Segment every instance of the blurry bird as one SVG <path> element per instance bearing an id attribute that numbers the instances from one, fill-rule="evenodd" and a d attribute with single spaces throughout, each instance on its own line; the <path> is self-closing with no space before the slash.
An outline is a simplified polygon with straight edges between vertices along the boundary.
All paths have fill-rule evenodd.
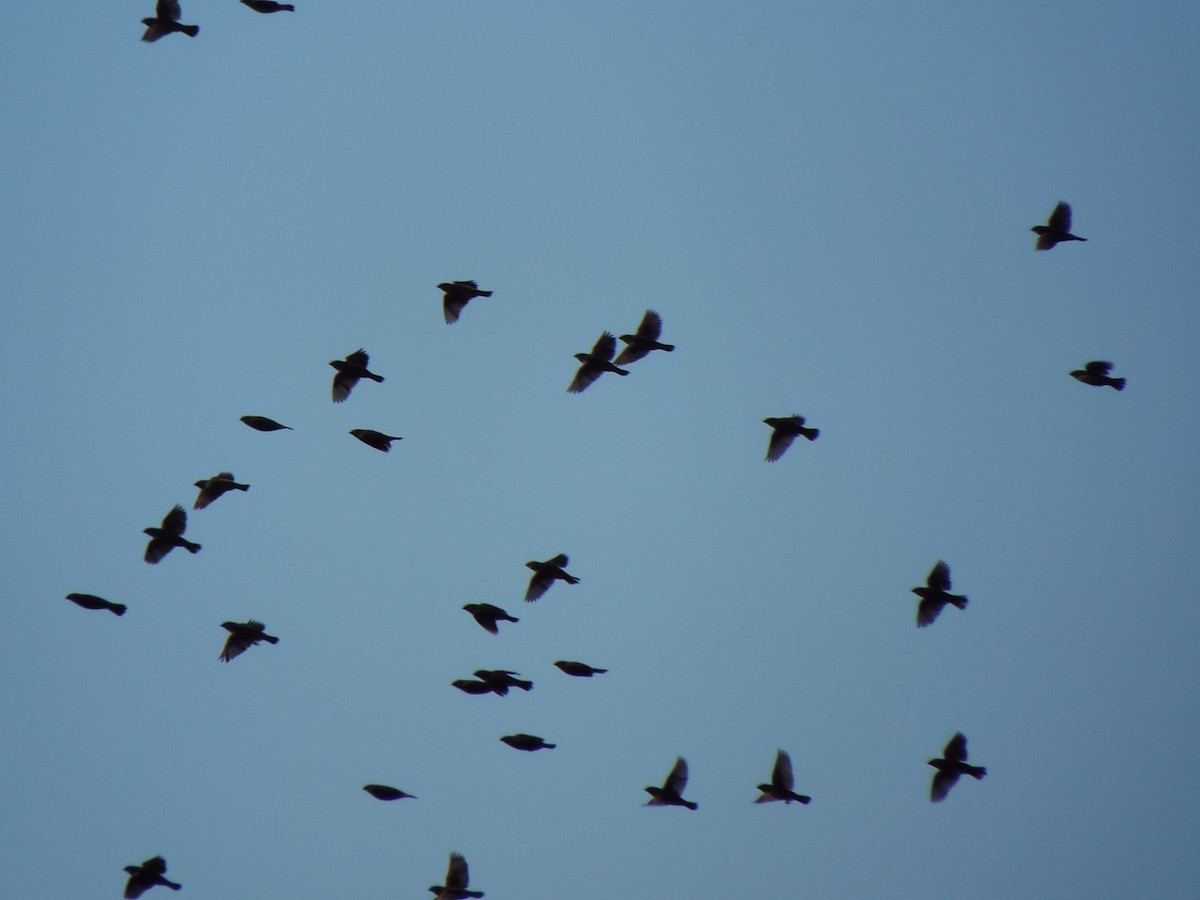
<path id="1" fill-rule="evenodd" d="M 935 621 L 944 607 L 948 603 L 964 611 L 968 604 L 967 596 L 950 594 L 951 583 L 949 566 L 943 561 L 938 561 L 927 576 L 926 586 L 915 587 L 910 590 L 921 598 L 917 612 L 917 627 L 926 627 Z"/>
<path id="2" fill-rule="evenodd" d="M 363 790 L 378 800 L 387 801 L 392 801 L 404 798 L 409 798 L 416 799 L 415 795 L 412 795 L 391 786 L 379 784 L 368 784 L 363 786 Z"/>
<path id="3" fill-rule="evenodd" d="M 332 383 L 332 396 L 333 402 L 338 403 L 345 401 L 358 381 L 363 377 L 381 383 L 385 381 L 383 377 L 368 371 L 369 355 L 361 348 L 347 356 L 344 360 L 333 360 L 328 364 L 337 370 Z"/>
<path id="4" fill-rule="evenodd" d="M 986 768 L 973 766 L 966 763 L 967 755 L 967 738 L 959 731 L 947 744 L 943 751 L 943 758 L 931 759 L 928 764 L 938 770 L 933 777 L 930 796 L 931 802 L 938 803 L 944 800 L 950 790 L 963 773 L 981 781 L 987 774 Z"/>
<path id="5" fill-rule="evenodd" d="M 543 596 L 556 580 L 562 580 L 572 585 L 579 583 L 579 579 L 568 574 L 563 567 L 569 564 L 568 556 L 561 553 L 551 559 L 544 562 L 529 561 L 525 565 L 536 573 L 531 578 L 524 600 L 528 602 L 534 602 Z"/>
<path id="6" fill-rule="evenodd" d="M 193 554 L 200 552 L 201 545 L 186 540 L 182 536 L 186 530 L 187 515 L 184 509 L 177 504 L 165 515 L 160 527 L 143 528 L 143 532 L 151 537 L 146 549 L 144 558 L 147 563 L 155 564 L 159 562 L 175 547 L 183 547 Z"/>
<path id="7" fill-rule="evenodd" d="M 498 634 L 498 621 L 507 621 L 515 623 L 520 621 L 499 607 L 486 603 L 466 603 L 462 608 L 470 613 L 477 623 L 487 631 L 493 634 Z"/>
<path id="8" fill-rule="evenodd" d="M 681 795 L 687 784 L 689 776 L 687 761 L 682 757 L 678 757 L 662 787 L 648 786 L 643 789 L 651 795 L 651 800 L 644 805 L 670 805 L 683 806 L 691 810 L 697 810 L 698 804 L 685 800 Z"/>
<path id="9" fill-rule="evenodd" d="M 390 451 L 391 441 L 402 440 L 400 436 L 389 436 L 380 432 L 368 429 L 352 429 L 348 433 L 354 436 L 361 441 L 371 447 L 386 453 Z"/>
<path id="10" fill-rule="evenodd" d="M 181 12 L 179 0 L 157 0 L 155 16 L 141 19 L 142 23 L 148 27 L 140 40 L 151 43 L 172 32 L 182 32 L 191 37 L 198 35 L 199 27 L 194 25 L 184 25 L 179 23 Z"/>
<path id="11" fill-rule="evenodd" d="M 624 376 L 630 374 L 625 370 L 620 368 L 612 362 L 616 349 L 616 338 L 609 332 L 605 331 L 594 345 L 590 353 L 576 353 L 575 357 L 581 364 L 567 390 L 571 393 L 579 393 L 583 391 L 599 378 L 606 370 Z"/>
<path id="12" fill-rule="evenodd" d="M 620 340 L 627 344 L 614 361 L 617 366 L 625 365 L 640 360 L 656 349 L 669 352 L 675 350 L 675 346 L 658 342 L 662 329 L 662 318 L 655 310 L 647 310 L 635 334 L 620 334 Z"/>
<path id="13" fill-rule="evenodd" d="M 1070 375 L 1083 383 L 1094 386 L 1109 386 L 1119 391 L 1124 389 L 1126 382 L 1126 378 L 1112 378 L 1108 374 L 1114 366 L 1111 362 L 1101 361 L 1092 361 L 1085 364 L 1084 369 L 1071 371 Z"/>
<path id="14" fill-rule="evenodd" d="M 467 862 L 461 854 L 455 852 L 450 854 L 448 869 L 445 878 L 445 885 L 437 885 L 431 886 L 427 889 L 436 895 L 434 900 L 467 900 L 467 898 L 482 898 L 485 892 L 468 890 L 469 882 L 469 872 Z"/>
<path id="15" fill-rule="evenodd" d="M 233 473 L 221 472 L 211 478 L 198 481 L 194 485 L 201 490 L 194 504 L 194 509 L 203 509 L 227 492 L 233 490 L 248 491 L 250 486 L 246 484 L 235 483 Z"/>
<path id="16" fill-rule="evenodd" d="M 545 742 L 542 737 L 522 733 L 512 734 L 513 735 L 502 736 L 500 740 L 513 748 L 525 751 L 535 751 L 541 749 L 553 749 L 558 745 Z"/>
<path id="17" fill-rule="evenodd" d="M 459 679 L 450 683 L 455 687 L 469 694 L 476 695 L 480 695 L 494 692 L 493 686 L 486 682 L 478 680 L 466 679 Z"/>
<path id="18" fill-rule="evenodd" d="M 1070 205 L 1060 201 L 1051 213 L 1046 225 L 1035 225 L 1030 229 L 1039 236 L 1036 245 L 1036 250 L 1040 251 L 1051 249 L 1058 243 L 1066 241 L 1084 241 L 1088 240 L 1070 233 L 1072 213 Z"/>
<path id="19" fill-rule="evenodd" d="M 125 888 L 123 896 L 129 900 L 135 900 L 152 887 L 160 885 L 179 892 L 181 885 L 164 878 L 167 867 L 166 860 L 161 856 L 156 856 L 143 862 L 140 866 L 132 865 L 124 867 L 124 871 L 130 875 Z"/>
<path id="20" fill-rule="evenodd" d="M 462 311 L 471 299 L 478 297 L 491 297 L 494 292 L 479 290 L 475 280 L 465 280 L 463 281 L 446 282 L 436 285 L 444 294 L 443 302 L 445 323 L 452 324 L 457 321 Z"/>
<path id="21" fill-rule="evenodd" d="M 281 430 L 294 430 L 290 427 L 263 416 L 247 415 L 241 417 L 240 421 L 252 428 L 259 431 L 266 432 Z"/>
<path id="22" fill-rule="evenodd" d="M 806 805 L 810 803 L 811 797 L 794 793 L 794 782 L 792 765 L 789 754 L 782 750 L 778 750 L 771 777 L 771 782 L 757 785 L 762 795 L 753 802 L 762 803 L 782 800 L 789 805 L 793 800 Z"/>
<path id="23" fill-rule="evenodd" d="M 762 421 L 772 427 L 773 432 L 770 438 L 766 457 L 766 461 L 773 462 L 778 460 L 791 445 L 797 436 L 802 436 L 811 441 L 815 441 L 820 433 L 819 429 L 805 427 L 805 418 L 797 414 L 787 417 L 768 417 Z"/>
<path id="24" fill-rule="evenodd" d="M 272 13 L 282 11 L 294 11 L 294 5 L 275 2 L 275 0 L 241 0 L 242 3 L 254 11 L 261 13 Z"/>
<path id="25" fill-rule="evenodd" d="M 480 669 L 473 673 L 477 678 L 491 686 L 494 692 L 501 696 L 505 696 L 511 686 L 529 692 L 533 687 L 533 682 L 515 678 L 519 673 L 507 670 L 486 670 Z"/>
<path id="26" fill-rule="evenodd" d="M 91 610 L 107 610 L 118 616 L 124 615 L 127 609 L 125 605 L 108 601 L 100 597 L 84 593 L 71 593 L 65 597 L 83 608 Z"/>
<path id="27" fill-rule="evenodd" d="M 575 661 L 558 660 L 553 664 L 566 674 L 578 677 L 591 677 L 596 674 L 606 673 L 609 670 L 602 668 L 596 668 L 584 663 Z"/>
<path id="28" fill-rule="evenodd" d="M 265 627 L 263 623 L 251 619 L 244 623 L 237 623 L 230 621 L 223 622 L 222 627 L 227 630 L 230 634 L 219 657 L 221 661 L 228 662 L 240 655 L 250 647 L 264 641 L 274 644 L 279 642 L 278 638 L 265 633 Z"/>

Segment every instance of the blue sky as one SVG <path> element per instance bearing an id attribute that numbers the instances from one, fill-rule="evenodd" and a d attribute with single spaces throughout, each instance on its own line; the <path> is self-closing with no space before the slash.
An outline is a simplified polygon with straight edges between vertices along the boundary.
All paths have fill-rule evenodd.
<path id="1" fill-rule="evenodd" d="M 11 375 L 5 397 L 4 572 L 0 896 L 119 897 L 126 866 L 161 852 L 189 897 L 420 897 L 461 850 L 477 887 L 496 899 L 744 896 L 888 898 L 1195 897 L 1198 887 L 1197 577 L 1197 178 L 1200 11 L 1191 3 L 838 4 L 297 2 L 297 13 L 259 16 L 231 0 L 184 0 L 199 36 L 138 42 L 151 2 L 65 3 L 0 9 L 3 349 Z M 568 396 L 575 360 L 603 331 L 630 332 L 653 307 L 676 347 Z M 190 515 L 188 533 L 204 550 L 145 565 L 143 530 L 221 469 L 252 486 Z M 960 729 L 987 776 L 930 805 L 928 760 Z M 971 603 L 918 632 L 910 591 L 941 558 Z M 778 748 L 788 749 L 809 807 L 752 804 Z M 361 347 L 384 378 L 332 404 L 328 362 Z M 472 698 L 449 686 L 479 668 L 511 668 L 536 682 L 532 692 Z M 527 561 L 561 552 L 580 581 L 526 605 Z M 796 412 L 822 433 L 767 465 L 765 417 Z M 1030 231 L 1065 199 L 1086 242 L 1035 254 Z M 253 617 L 282 639 L 222 665 L 223 621 Z M 683 754 L 698 812 L 641 806 Z M 444 325 L 437 282 L 471 278 L 495 293 Z M 1112 359 L 1126 391 L 1086 387 L 1066 375 L 1090 359 Z M 490 601 L 522 619 L 489 636 L 460 607 Z M 89 592 L 129 605 L 124 618 L 75 608 L 66 593 Z M 545 736 L 556 750 L 520 754 L 497 740 L 517 730 Z M 404 436 L 385 456 L 345 433 L 361 426 Z M 360 791 L 365 782 L 393 783 L 419 799 L 382 804 Z M 593 680 L 570 679 L 551 665 L 564 657 L 610 669 Z M 295 430 L 261 435 L 237 418 L 270 415 Z"/>

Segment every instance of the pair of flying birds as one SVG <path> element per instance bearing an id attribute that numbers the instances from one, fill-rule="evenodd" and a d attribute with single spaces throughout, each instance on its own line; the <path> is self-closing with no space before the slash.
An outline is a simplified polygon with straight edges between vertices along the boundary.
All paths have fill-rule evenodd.
<path id="1" fill-rule="evenodd" d="M 183 33 L 190 37 L 196 37 L 200 26 L 180 24 L 181 10 L 179 0 L 157 0 L 154 16 L 141 19 L 146 28 L 141 40 L 152 43 L 171 33 Z M 255 11 L 264 14 L 285 11 L 294 11 L 294 5 L 267 0 L 240 0 L 242 4 Z"/>
<path id="2" fill-rule="evenodd" d="M 605 330 L 589 352 L 574 354 L 581 364 L 567 389 L 569 393 L 581 393 L 607 371 L 624 376 L 630 373 L 621 367 L 640 360 L 655 350 L 670 352 L 675 349 L 674 345 L 659 342 L 663 325 L 661 317 L 655 310 L 647 310 L 634 334 L 620 334 L 620 339 L 627 346 L 616 356 L 616 336 Z"/>

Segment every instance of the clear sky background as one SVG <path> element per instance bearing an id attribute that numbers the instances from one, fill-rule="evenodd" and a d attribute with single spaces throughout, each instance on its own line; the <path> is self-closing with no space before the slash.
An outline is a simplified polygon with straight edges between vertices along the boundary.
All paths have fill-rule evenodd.
<path id="1" fill-rule="evenodd" d="M 201 34 L 138 43 L 152 0 L 0 4 L 4 453 L 0 896 L 30 900 L 119 897 L 126 866 L 161 852 L 189 898 L 420 898 L 460 850 L 489 900 L 653 898 L 1193 898 L 1200 895 L 1198 374 L 1200 8 L 1193 2 L 795 3 L 298 0 L 296 14 L 257 15 L 232 0 L 184 0 L 183 15 Z M 569 396 L 575 360 L 603 331 L 630 332 L 649 306 L 676 347 Z M 204 549 L 146 566 L 142 531 L 221 469 L 253 486 L 190 515 L 188 535 Z M 927 764 L 958 729 L 988 776 L 931 805 Z M 971 603 L 918 632 L 911 592 L 940 558 Z M 752 804 L 778 748 L 788 749 L 809 807 Z M 328 362 L 362 346 L 385 379 L 332 404 Z M 561 552 L 582 582 L 525 604 L 526 562 Z M 472 698 L 449 686 L 478 668 L 511 668 L 536 682 L 532 692 Z M 282 641 L 221 664 L 222 620 L 260 618 Z M 822 433 L 767 465 L 765 417 L 796 412 Z M 695 811 L 641 806 L 680 754 L 689 759 Z M 1072 203 L 1080 242 L 1035 254 L 1031 232 L 1060 199 Z M 473 278 L 495 293 L 446 326 L 437 282 Z M 1091 359 L 1112 359 L 1126 391 L 1085 387 L 1066 374 Z M 482 600 L 521 618 L 492 637 L 460 608 Z M 65 593 L 95 593 L 129 605 L 124 618 L 75 608 Z M 521 754 L 496 740 L 516 730 L 542 735 L 558 749 Z M 386 456 L 347 435 L 358 426 L 404 436 Z M 560 657 L 611 669 L 589 682 L 556 671 Z M 388 782 L 420 798 L 380 804 L 360 788 Z M 295 430 L 258 434 L 237 419 L 269 415 Z"/>

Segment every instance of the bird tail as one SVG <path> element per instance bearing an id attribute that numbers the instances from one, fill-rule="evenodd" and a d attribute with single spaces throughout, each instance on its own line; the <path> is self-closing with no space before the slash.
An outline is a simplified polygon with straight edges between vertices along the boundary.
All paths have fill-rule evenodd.
<path id="1" fill-rule="evenodd" d="M 195 543 L 184 541 L 183 545 L 190 553 L 194 554 L 198 553 L 201 549 L 201 545 Z"/>
<path id="2" fill-rule="evenodd" d="M 244 492 L 249 490 L 250 485 L 246 484 L 234 484 L 235 488 Z"/>
<path id="3" fill-rule="evenodd" d="M 547 743 L 543 742 L 543 747 L 548 749 L 552 749 L 556 748 L 557 744 Z"/>
<path id="4" fill-rule="evenodd" d="M 109 607 L 110 611 L 119 616 L 123 616 L 127 609 L 126 605 L 117 603 L 113 603 Z"/>
<path id="5" fill-rule="evenodd" d="M 514 680 L 512 685 L 528 692 L 533 689 L 533 683 L 530 681 Z"/>
<path id="6" fill-rule="evenodd" d="M 479 291 L 477 295 L 483 297 L 490 297 L 493 295 L 493 291 Z"/>
<path id="7" fill-rule="evenodd" d="M 966 766 L 966 772 L 977 780 L 981 780 L 986 776 L 987 772 L 986 767 L 980 767 Z"/>
<path id="8" fill-rule="evenodd" d="M 662 344 L 658 344 L 658 349 L 669 352 L 671 352 L 675 349 L 675 345 Z"/>
<path id="9" fill-rule="evenodd" d="M 280 7 L 283 10 L 290 11 L 294 11 L 295 9 L 294 5 L 290 4 L 281 4 Z"/>
<path id="10" fill-rule="evenodd" d="M 504 618 L 505 621 L 516 623 L 520 621 L 519 618 L 513 617 L 509 615 Z"/>
<path id="11" fill-rule="evenodd" d="M 965 610 L 969 602 L 967 597 L 962 595 L 958 595 L 946 594 L 946 600 L 960 610 Z"/>
<path id="12" fill-rule="evenodd" d="M 792 797 L 799 802 L 804 805 L 808 805 L 811 801 L 811 797 L 806 795 L 800 795 L 796 794 Z"/>
<path id="13" fill-rule="evenodd" d="M 801 429 L 800 433 L 810 441 L 815 441 L 819 436 L 821 430 L 814 428 L 810 429 Z"/>
<path id="14" fill-rule="evenodd" d="M 158 883 L 175 891 L 181 890 L 182 885 L 169 880 L 160 876 L 160 880 Z"/>
<path id="15" fill-rule="evenodd" d="M 179 30 L 181 31 L 190 37 L 196 37 L 199 31 L 199 26 L 193 25 L 181 25 Z M 178 890 L 180 886 L 176 885 L 173 889 Z"/>
<path id="16" fill-rule="evenodd" d="M 613 371 L 622 376 L 627 376 L 629 373 L 629 371 L 618 367 L 614 367 Z"/>
<path id="17" fill-rule="evenodd" d="M 364 376 L 378 383 L 382 383 L 384 381 L 384 377 L 377 375 L 373 373 L 367 372 Z"/>
<path id="18" fill-rule="evenodd" d="M 278 637 L 265 634 L 261 635 L 262 639 L 272 644 L 276 644 L 280 641 Z"/>
<path id="19" fill-rule="evenodd" d="M 1126 378 L 1116 378 L 1110 382 L 1115 389 L 1119 391 L 1123 390 L 1125 386 L 1126 382 Z"/>
<path id="20" fill-rule="evenodd" d="M 694 802 L 685 800 L 681 803 L 687 808 L 694 811 L 698 809 L 698 804 Z"/>
<path id="21" fill-rule="evenodd" d="M 599 668 L 594 668 L 592 673 L 607 673 L 608 671 L 607 669 Z"/>
<path id="22" fill-rule="evenodd" d="M 578 584 L 580 579 L 577 577 L 567 575 L 565 580 L 571 585 Z"/>

